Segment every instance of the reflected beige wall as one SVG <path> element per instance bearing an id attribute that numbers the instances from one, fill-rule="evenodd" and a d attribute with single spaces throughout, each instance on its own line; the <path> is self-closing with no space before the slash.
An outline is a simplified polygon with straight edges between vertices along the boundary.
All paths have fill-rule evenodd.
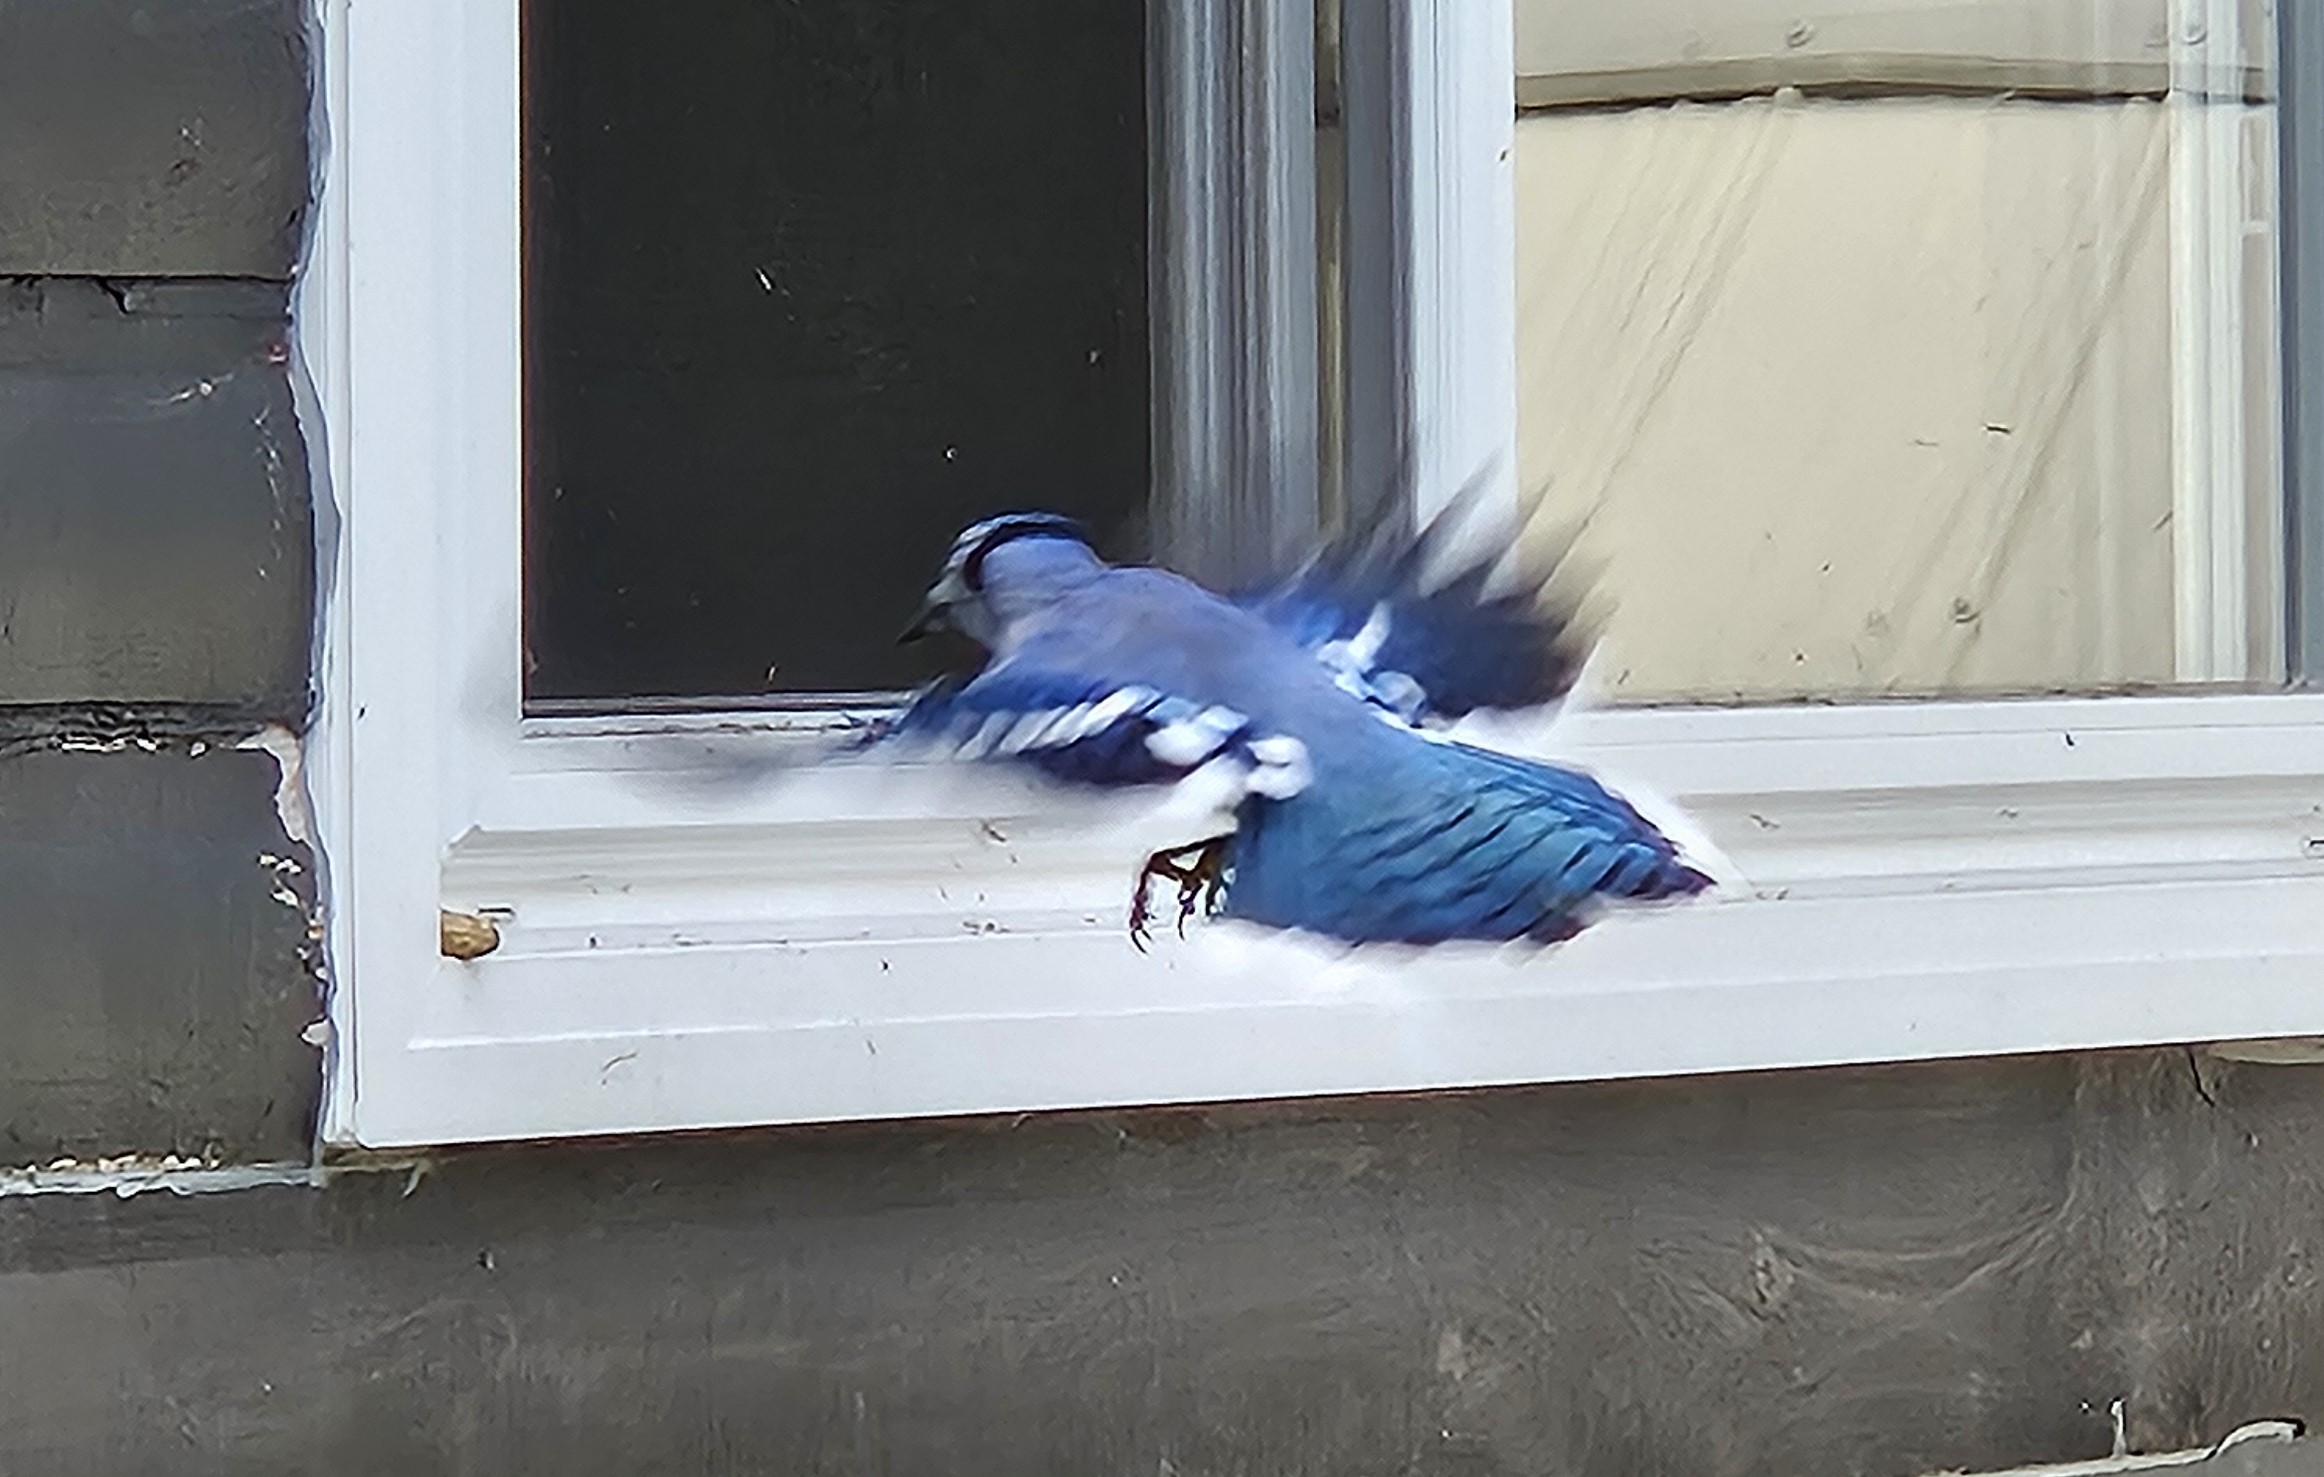
<path id="1" fill-rule="evenodd" d="M 1916 692 L 2093 690 L 2174 678 L 2171 135 L 2164 104 L 2146 99 L 2041 102 L 1932 97 L 1826 100 L 1788 95 L 1735 102 L 1532 113 L 1517 123 L 1521 474 L 1555 520 L 1589 519 L 1586 547 L 1610 567 L 1614 607 L 1604 678 L 1616 699 L 1656 700 Z"/>

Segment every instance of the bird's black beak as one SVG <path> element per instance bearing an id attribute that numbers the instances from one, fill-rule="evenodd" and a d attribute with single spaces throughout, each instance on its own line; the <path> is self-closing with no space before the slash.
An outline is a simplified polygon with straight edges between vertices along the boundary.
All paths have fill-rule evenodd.
<path id="1" fill-rule="evenodd" d="M 956 571 L 949 570 L 926 593 L 916 615 L 899 636 L 899 644 L 909 644 L 939 632 L 960 629 L 955 608 L 973 597 L 973 591 Z"/>
<path id="2" fill-rule="evenodd" d="M 912 620 L 898 635 L 898 645 L 908 645 L 919 641 L 947 627 L 949 623 L 945 607 L 932 596 L 924 601 Z"/>

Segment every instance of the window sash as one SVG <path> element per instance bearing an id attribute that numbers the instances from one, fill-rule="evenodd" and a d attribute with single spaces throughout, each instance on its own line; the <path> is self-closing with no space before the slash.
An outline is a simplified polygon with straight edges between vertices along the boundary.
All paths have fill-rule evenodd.
<path id="1" fill-rule="evenodd" d="M 2311 982 L 2324 955 L 2324 699 L 2290 695 L 1587 713 L 1556 734 L 1522 734 L 1687 805 L 1733 850 L 1758 890 L 1715 903 L 1614 919 L 1547 956 L 1472 949 L 1350 957 L 1219 926 L 1139 956 L 1121 935 L 1129 872 L 1104 827 L 1142 799 L 1050 803 L 1007 775 L 810 773 L 763 791 L 689 789 L 734 752 L 799 743 L 800 717 L 667 713 L 524 721 L 520 672 L 515 7 L 462 0 L 331 0 L 325 15 L 326 184 L 297 317 L 327 470 L 322 716 L 304 752 L 332 906 L 328 1142 L 376 1146 L 783 1122 L 1426 1088 L 2324 1032 Z M 1391 11 L 1401 310 L 1400 384 L 1427 486 L 1449 487 L 1509 446 L 1514 417 L 1508 143 L 1513 72 L 1505 6 L 1412 0 Z M 472 963 L 441 957 L 436 932 L 445 907 L 498 919 L 501 947 Z"/>

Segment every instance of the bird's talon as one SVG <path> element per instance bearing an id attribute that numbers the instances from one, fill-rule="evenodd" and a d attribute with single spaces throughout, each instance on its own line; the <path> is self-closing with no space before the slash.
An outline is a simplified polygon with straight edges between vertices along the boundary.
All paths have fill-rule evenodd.
<path id="1" fill-rule="evenodd" d="M 1187 922 L 1199 908 L 1214 913 L 1223 888 L 1224 837 L 1151 854 L 1136 877 L 1129 920 L 1130 941 L 1143 953 L 1150 939 L 1151 912 L 1149 894 L 1151 878 L 1159 875 L 1178 885 L 1178 915 L 1175 927 L 1183 940 Z"/>
<path id="2" fill-rule="evenodd" d="M 1128 933 L 1133 946 L 1142 954 L 1148 952 L 1150 916 L 1147 873 L 1141 872 L 1134 885 L 1134 891 L 1128 919 Z"/>

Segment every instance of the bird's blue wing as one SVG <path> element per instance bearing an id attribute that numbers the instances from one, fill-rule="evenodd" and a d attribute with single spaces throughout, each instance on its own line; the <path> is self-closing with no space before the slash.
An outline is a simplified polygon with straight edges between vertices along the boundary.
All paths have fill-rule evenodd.
<path id="1" fill-rule="evenodd" d="M 1564 550 L 1531 557 L 1505 546 L 1456 557 L 1452 545 L 1482 496 L 1482 473 L 1424 527 L 1414 528 L 1403 497 L 1380 498 L 1376 515 L 1333 540 L 1304 567 L 1271 587 L 1240 596 L 1239 602 L 1283 631 L 1331 668 L 1342 685 L 1410 722 L 1452 721 L 1472 711 L 1535 708 L 1557 701 L 1571 688 L 1587 656 L 1589 642 L 1576 605 L 1550 592 Z"/>
<path id="2" fill-rule="evenodd" d="M 1626 803 L 1586 774 L 1462 745 L 1415 739 L 1408 760 L 1383 766 L 1366 785 L 1320 784 L 1281 804 L 1251 809 L 1238 829 L 1222 913 L 1264 925 L 1299 929 L 1352 942 L 1432 944 L 1455 940 L 1558 942 L 1575 934 L 1609 901 L 1648 902 L 1700 893 L 1711 880 L 1684 861 L 1673 844 Z"/>
<path id="3" fill-rule="evenodd" d="M 1172 783 L 1222 756 L 1239 760 L 1253 771 L 1253 787 L 1262 793 L 1297 789 L 1307 766 L 1303 745 L 1267 733 L 1242 713 L 1138 685 L 1042 665 L 1003 660 L 970 680 L 941 683 L 922 692 L 908 707 L 878 725 L 855 746 L 862 752 L 1018 763 L 1068 783 L 1112 788 Z"/>

